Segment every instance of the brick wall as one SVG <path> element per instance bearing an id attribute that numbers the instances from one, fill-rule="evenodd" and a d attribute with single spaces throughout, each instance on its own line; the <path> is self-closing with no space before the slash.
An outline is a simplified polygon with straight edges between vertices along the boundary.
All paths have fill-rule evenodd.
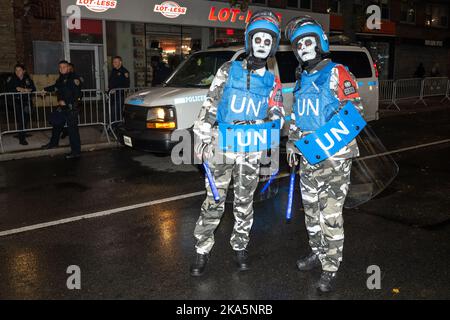
<path id="1" fill-rule="evenodd" d="M 0 72 L 11 72 L 16 62 L 16 47 L 13 10 L 11 5 L 14 0 L 8 0 L 6 1 L 0 1 Z"/>
<path id="2" fill-rule="evenodd" d="M 25 64 L 29 72 L 33 74 L 33 41 L 62 41 L 60 6 L 59 0 L 14 0 L 13 10 L 14 12 L 14 27 L 16 35 L 16 52 L 17 60 Z"/>

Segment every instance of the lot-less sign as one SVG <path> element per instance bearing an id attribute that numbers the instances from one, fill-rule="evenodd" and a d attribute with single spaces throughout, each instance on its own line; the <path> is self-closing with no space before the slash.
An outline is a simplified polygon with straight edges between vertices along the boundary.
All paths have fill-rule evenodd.
<path id="1" fill-rule="evenodd" d="M 77 0 L 76 4 L 79 6 L 83 6 L 87 8 L 89 10 L 93 12 L 104 12 L 108 10 L 109 9 L 115 9 L 117 5 L 117 1 L 109 0 Z"/>
<path id="2" fill-rule="evenodd" d="M 185 7 L 181 7 L 178 3 L 171 1 L 166 1 L 162 3 L 155 5 L 154 10 L 154 12 L 158 12 L 162 14 L 164 16 L 168 18 L 176 18 L 182 14 L 186 14 L 187 8 Z"/>
<path id="3" fill-rule="evenodd" d="M 176 23 L 177 25 L 202 27 L 244 29 L 245 25 L 252 13 L 262 9 L 257 6 L 250 6 L 248 12 L 243 12 L 236 8 L 231 8 L 228 2 L 223 2 L 199 0 L 124 0 L 61 0 L 61 15 L 66 17 L 70 15 L 70 10 L 67 11 L 68 7 L 77 4 L 80 6 L 83 19 L 89 19 L 115 21 L 143 23 L 170 24 Z M 329 31 L 329 15 L 295 10 L 272 8 L 275 13 L 282 16 L 282 27 L 292 18 L 307 14 L 317 20 L 323 25 L 325 30 Z"/>

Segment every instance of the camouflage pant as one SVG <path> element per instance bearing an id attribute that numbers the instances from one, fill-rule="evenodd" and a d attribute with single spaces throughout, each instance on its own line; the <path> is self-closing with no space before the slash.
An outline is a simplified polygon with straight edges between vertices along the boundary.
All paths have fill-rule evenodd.
<path id="1" fill-rule="evenodd" d="M 253 195 L 259 180 L 260 160 L 261 154 L 257 152 L 251 153 L 226 153 L 227 161 L 225 164 L 215 164 L 214 161 L 209 162 L 209 166 L 214 177 L 216 186 L 220 196 L 220 201 L 216 203 L 214 199 L 207 179 L 205 177 L 205 184 L 207 192 L 207 196 L 201 207 L 201 213 L 194 231 L 194 235 L 197 240 L 196 248 L 197 252 L 202 254 L 209 253 L 214 244 L 214 232 L 219 224 L 225 208 L 225 202 L 228 188 L 231 178 L 233 178 L 234 184 L 234 205 L 233 209 L 235 221 L 230 243 L 234 250 L 242 250 L 246 249 L 249 239 L 249 233 L 253 223 Z"/>
<path id="2" fill-rule="evenodd" d="M 343 218 L 342 214 L 343 206 L 348 190 L 350 182 L 350 175 L 352 159 L 336 160 L 326 160 L 316 165 L 311 165 L 302 157 L 300 168 L 300 185 L 305 215 L 305 220 L 306 226 L 309 236 L 309 243 L 313 252 L 318 255 L 324 271 L 334 272 L 338 270 L 342 257 L 344 239 Z"/>

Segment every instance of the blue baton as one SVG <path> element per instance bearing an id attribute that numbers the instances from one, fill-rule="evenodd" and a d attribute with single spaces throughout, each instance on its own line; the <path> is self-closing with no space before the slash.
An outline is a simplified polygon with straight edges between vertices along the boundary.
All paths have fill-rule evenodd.
<path id="1" fill-rule="evenodd" d="M 220 199 L 219 193 L 216 186 L 210 169 L 207 162 L 205 160 L 203 163 L 203 167 L 205 171 L 210 187 L 215 201 L 218 202 Z"/>
<path id="2" fill-rule="evenodd" d="M 290 223 L 292 215 L 292 209 L 293 197 L 295 185 L 295 177 L 296 173 L 295 171 L 296 167 L 294 164 L 291 168 L 290 177 L 290 181 L 288 197 L 288 202 L 286 212 L 286 223 Z"/>
<path id="3" fill-rule="evenodd" d="M 273 174 L 271 175 L 269 179 L 266 183 L 261 190 L 260 194 L 263 194 L 268 188 L 273 180 L 278 174 L 279 170 L 278 170 Z"/>

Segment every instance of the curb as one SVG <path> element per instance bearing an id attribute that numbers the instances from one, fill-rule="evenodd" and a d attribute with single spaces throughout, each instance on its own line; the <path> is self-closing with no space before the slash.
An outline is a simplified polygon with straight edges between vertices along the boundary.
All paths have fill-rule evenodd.
<path id="1" fill-rule="evenodd" d="M 13 153 L 5 154 L 0 154 L 0 162 L 7 161 L 25 159 L 41 157 L 48 156 L 52 157 L 54 156 L 63 155 L 70 152 L 70 147 L 68 146 L 54 149 L 46 150 L 33 150 Z M 88 152 L 122 147 L 119 143 L 115 142 L 104 142 L 106 143 L 101 143 L 82 145 L 80 150 L 83 152 Z"/>

